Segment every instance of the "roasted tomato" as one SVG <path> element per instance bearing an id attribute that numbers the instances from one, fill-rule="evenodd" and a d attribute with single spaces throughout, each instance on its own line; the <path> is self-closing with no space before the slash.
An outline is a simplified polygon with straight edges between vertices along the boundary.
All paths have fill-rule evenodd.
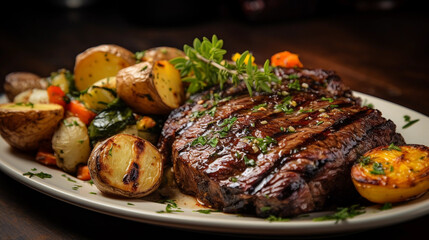
<path id="1" fill-rule="evenodd" d="M 391 203 L 409 200 L 417 197 L 426 192 L 429 188 L 429 148 L 422 145 L 410 145 L 396 146 L 392 144 L 388 146 L 382 146 L 371 150 L 363 155 L 352 168 L 351 174 L 353 182 L 358 192 L 365 198 L 374 203 Z"/>

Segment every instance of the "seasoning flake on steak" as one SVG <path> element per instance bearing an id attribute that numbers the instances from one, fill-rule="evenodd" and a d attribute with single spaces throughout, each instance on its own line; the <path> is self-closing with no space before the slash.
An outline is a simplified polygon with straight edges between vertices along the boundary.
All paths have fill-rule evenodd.
<path id="1" fill-rule="evenodd" d="M 334 72 L 318 69 L 286 68 L 275 68 L 275 73 L 282 81 L 281 85 L 273 86 L 273 93 L 255 93 L 250 97 L 244 85 L 230 86 L 221 91 L 214 89 L 193 95 L 190 102 L 183 105 L 171 113 L 165 123 L 158 146 L 167 164 L 172 164 L 177 185 L 183 192 L 194 196 L 208 206 L 228 212 L 252 212 L 261 217 L 272 215 L 283 217 L 290 217 L 305 213 L 326 209 L 331 199 L 340 199 L 355 190 L 350 178 L 351 165 L 365 152 L 380 145 L 403 144 L 404 140 L 400 134 L 396 133 L 396 126 L 392 121 L 386 120 L 378 110 L 362 106 L 359 98 L 354 97 L 351 91 Z"/>

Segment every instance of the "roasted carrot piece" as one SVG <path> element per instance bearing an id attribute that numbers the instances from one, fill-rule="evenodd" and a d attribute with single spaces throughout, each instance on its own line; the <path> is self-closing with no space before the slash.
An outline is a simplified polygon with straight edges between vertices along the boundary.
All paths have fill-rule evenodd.
<path id="1" fill-rule="evenodd" d="M 36 156 L 35 160 L 45 165 L 52 166 L 56 166 L 56 159 L 55 155 L 51 152 L 40 149 L 37 153 Z"/>
<path id="2" fill-rule="evenodd" d="M 78 167 L 77 174 L 77 178 L 84 181 L 87 181 L 91 179 L 89 169 L 87 165 L 82 165 Z"/>
<path id="3" fill-rule="evenodd" d="M 300 61 L 298 55 L 290 52 L 288 51 L 284 51 L 274 54 L 271 58 L 271 64 L 272 66 L 289 67 L 303 67 L 303 65 Z"/>
<path id="4" fill-rule="evenodd" d="M 64 91 L 58 86 L 57 86 L 52 85 L 47 88 L 47 91 L 50 104 L 51 103 L 53 103 L 58 104 L 64 107 L 66 107 L 66 103 L 65 98 L 64 100 L 65 95 Z"/>
<path id="5" fill-rule="evenodd" d="M 77 100 L 72 100 L 67 106 L 67 110 L 75 116 L 78 117 L 81 121 L 87 125 L 91 122 L 96 115 L 97 114 L 93 112 L 85 107 L 83 103 L 82 103 Z"/>

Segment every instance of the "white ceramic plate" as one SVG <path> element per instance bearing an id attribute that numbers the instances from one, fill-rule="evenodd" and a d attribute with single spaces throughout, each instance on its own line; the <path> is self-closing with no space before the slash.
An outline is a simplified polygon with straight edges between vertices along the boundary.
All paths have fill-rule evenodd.
<path id="1" fill-rule="evenodd" d="M 0 169 L 7 174 L 22 183 L 41 192 L 66 202 L 85 208 L 102 213 L 136 221 L 185 229 L 200 230 L 214 232 L 248 234 L 293 236 L 339 234 L 356 231 L 360 231 L 390 225 L 422 216 L 429 213 L 429 193 L 416 200 L 395 206 L 392 209 L 381 211 L 378 206 L 366 207 L 366 213 L 342 222 L 328 221 L 316 222 L 311 219 L 328 213 L 326 212 L 313 213 L 308 216 L 295 219 L 285 222 L 271 222 L 261 219 L 217 212 L 208 214 L 204 214 L 194 211 L 200 208 L 191 197 L 184 200 L 178 198 L 178 205 L 184 212 L 164 213 L 156 213 L 165 209 L 166 205 L 161 203 L 141 199 L 135 200 L 118 199 L 106 196 L 99 192 L 96 187 L 86 182 L 81 181 L 56 169 L 44 166 L 34 161 L 33 157 L 14 151 L 1 138 L 0 143 Z M 429 139 L 427 135 L 429 131 L 429 117 L 401 106 L 361 93 L 354 93 L 365 101 L 374 105 L 377 109 L 381 110 L 386 118 L 391 119 L 396 123 L 398 132 L 402 134 L 408 143 L 429 145 Z M 37 173 L 41 172 L 52 174 L 52 178 L 25 177 L 22 173 L 31 172 Z M 408 115 L 413 119 L 421 119 L 416 123 L 407 129 L 401 129 L 405 123 L 403 115 Z M 1 101 L 5 101 L 4 95 Z"/>

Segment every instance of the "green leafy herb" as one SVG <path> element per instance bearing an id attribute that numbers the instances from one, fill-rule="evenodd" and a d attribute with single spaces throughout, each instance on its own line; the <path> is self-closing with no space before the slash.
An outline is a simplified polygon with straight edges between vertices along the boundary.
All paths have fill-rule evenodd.
<path id="1" fill-rule="evenodd" d="M 135 204 L 128 202 L 127 205 L 134 206 Z"/>
<path id="2" fill-rule="evenodd" d="M 207 138 L 204 136 L 200 136 L 198 137 L 191 142 L 191 146 L 194 146 L 199 144 L 203 146 L 207 144 Z"/>
<path id="3" fill-rule="evenodd" d="M 292 82 L 288 84 L 288 88 L 290 89 L 299 90 L 297 91 L 301 90 L 301 88 L 300 81 L 297 79 Z"/>
<path id="4" fill-rule="evenodd" d="M 213 212 L 220 212 L 220 210 L 206 209 L 197 209 L 199 210 L 195 210 L 192 212 L 196 212 L 204 214 L 209 214 Z"/>
<path id="5" fill-rule="evenodd" d="M 261 152 L 265 154 L 266 152 L 267 154 L 267 149 L 270 144 L 277 144 L 277 141 L 271 137 L 269 136 L 267 136 L 263 138 L 259 138 L 251 136 L 247 136 L 244 138 L 254 141 L 256 141 L 258 147 Z"/>
<path id="6" fill-rule="evenodd" d="M 237 119 L 237 117 L 231 117 L 229 118 L 224 120 L 217 126 L 222 127 L 217 133 L 219 134 L 220 138 L 222 138 L 226 137 L 229 131 L 230 130 Z"/>
<path id="7" fill-rule="evenodd" d="M 383 150 L 387 150 L 392 151 L 390 150 L 402 151 L 400 147 L 397 146 L 392 143 L 386 148 L 383 148 Z"/>
<path id="8" fill-rule="evenodd" d="M 393 208 L 392 207 L 392 203 L 387 203 L 383 204 L 380 208 L 380 210 L 383 210 L 381 211 L 386 210 Z"/>
<path id="9" fill-rule="evenodd" d="M 385 175 L 384 169 L 382 163 L 376 162 L 374 162 L 373 165 L 373 170 L 369 173 L 376 175 Z"/>
<path id="10" fill-rule="evenodd" d="M 76 181 L 72 179 L 65 174 L 62 174 L 62 176 L 66 178 L 68 181 L 76 183 Z"/>
<path id="11" fill-rule="evenodd" d="M 181 210 L 180 209 L 175 201 L 176 200 L 163 200 L 165 201 L 161 201 L 161 203 L 167 203 L 165 210 L 157 211 L 157 213 L 167 213 L 180 212 L 184 212 Z"/>
<path id="12" fill-rule="evenodd" d="M 359 162 L 361 166 L 365 166 L 371 163 L 371 158 L 368 156 L 361 156 L 359 160 Z"/>
<path id="13" fill-rule="evenodd" d="M 260 111 L 261 108 L 265 108 L 268 104 L 267 103 L 263 103 L 258 105 L 257 105 L 252 108 L 253 109 L 253 113 L 254 112 Z"/>
<path id="14" fill-rule="evenodd" d="M 343 221 L 349 218 L 352 218 L 358 215 L 365 213 L 364 207 L 360 206 L 359 204 L 356 204 L 349 207 L 339 208 L 338 208 L 336 212 L 332 214 L 320 217 L 314 218 L 313 221 L 318 221 L 335 220 L 335 223 L 338 223 L 339 221 Z"/>
<path id="15" fill-rule="evenodd" d="M 27 103 L 21 102 L 17 102 L 19 103 L 15 103 L 14 106 L 28 106 L 32 108 L 34 108 L 34 104 L 30 102 L 25 102 Z"/>
<path id="16" fill-rule="evenodd" d="M 333 98 L 329 98 L 323 97 L 319 100 L 324 101 L 329 101 L 327 102 L 331 103 L 335 100 Z"/>
<path id="17" fill-rule="evenodd" d="M 285 218 L 279 217 L 272 215 L 271 215 L 265 219 L 270 222 L 281 222 L 290 221 L 290 219 L 289 218 Z"/>
<path id="18" fill-rule="evenodd" d="M 244 162 L 247 167 L 252 167 L 256 166 L 256 164 L 255 160 L 251 159 L 250 160 L 247 156 L 243 156 L 243 158 Z"/>
<path id="19" fill-rule="evenodd" d="M 275 105 L 275 107 L 274 108 L 282 111 L 287 114 L 292 114 L 294 110 L 292 106 L 291 107 L 292 100 L 292 96 L 286 96 L 282 101 L 280 104 Z"/>
<path id="20" fill-rule="evenodd" d="M 105 109 L 100 112 L 96 116 L 90 124 L 88 128 L 88 133 L 92 144 L 95 144 L 98 140 L 106 138 L 111 136 L 125 129 L 129 125 L 135 124 L 136 121 L 132 110 L 124 103 L 118 97 Z"/>
<path id="21" fill-rule="evenodd" d="M 53 175 L 42 172 L 36 173 L 31 172 L 27 172 L 22 174 L 25 176 L 29 176 L 29 178 L 34 177 L 32 176 L 36 176 L 42 179 L 48 178 L 52 178 L 52 176 Z"/>
<path id="22" fill-rule="evenodd" d="M 146 51 L 137 51 L 139 52 L 135 52 L 134 57 L 136 61 L 136 63 L 140 63 L 142 58 L 144 57 Z"/>
<path id="23" fill-rule="evenodd" d="M 405 129 L 409 127 L 419 121 L 419 119 L 411 120 L 410 116 L 408 115 L 404 115 L 404 121 L 407 123 L 401 128 Z"/>
<path id="24" fill-rule="evenodd" d="M 233 65 L 223 60 L 227 50 L 222 49 L 224 40 L 218 39 L 216 35 L 213 35 L 211 40 L 205 37 L 201 40 L 196 37 L 193 42 L 193 46 L 185 45 L 183 49 L 187 57 L 178 57 L 169 61 L 180 71 L 183 81 L 189 83 L 187 90 L 190 94 L 198 92 L 215 85 L 219 85 L 221 89 L 228 80 L 236 85 L 240 82 L 244 82 L 251 96 L 253 95 L 253 90 L 271 92 L 270 84 L 273 82 L 279 83 L 280 79 L 273 73 L 268 59 L 261 71 L 258 66 L 252 64 L 252 55 L 247 51 L 243 52 Z M 248 62 L 244 61 L 248 56 Z"/>

